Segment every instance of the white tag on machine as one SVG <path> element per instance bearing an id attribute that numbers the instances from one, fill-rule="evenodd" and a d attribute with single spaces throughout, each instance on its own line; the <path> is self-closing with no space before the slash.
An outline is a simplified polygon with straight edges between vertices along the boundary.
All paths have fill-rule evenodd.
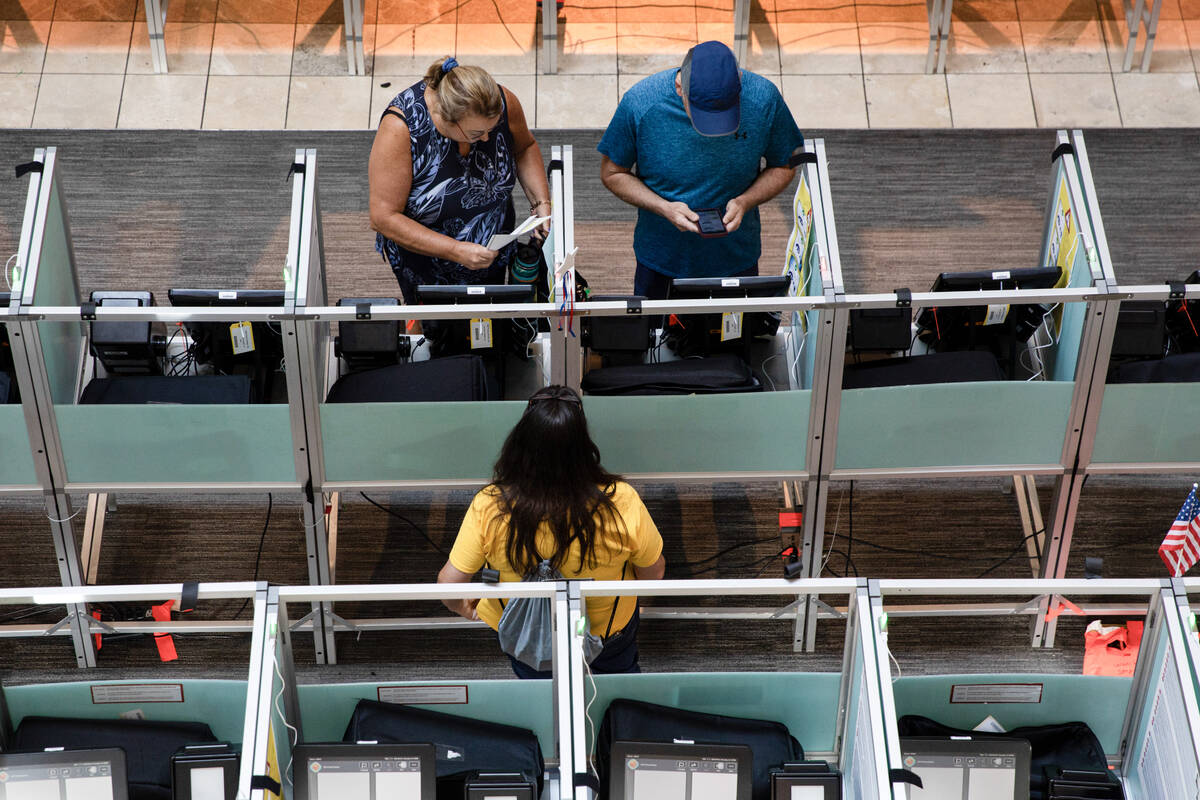
<path id="1" fill-rule="evenodd" d="M 742 312 L 726 312 L 722 314 L 721 333 L 721 341 L 724 342 L 741 338 L 742 324 Z"/>
<path id="2" fill-rule="evenodd" d="M 492 320 L 488 318 L 482 319 L 470 319 L 470 343 L 471 349 L 480 349 L 491 348 L 493 345 L 493 333 Z"/>
<path id="3" fill-rule="evenodd" d="M 254 351 L 255 347 L 252 324 L 244 321 L 234 323 L 230 325 L 230 334 L 233 354 L 238 355 Z"/>
<path id="4" fill-rule="evenodd" d="M 1007 318 L 1010 306 L 1006 304 L 1002 305 L 989 305 L 987 307 L 987 312 L 984 325 L 989 325 L 1002 324 Z"/>

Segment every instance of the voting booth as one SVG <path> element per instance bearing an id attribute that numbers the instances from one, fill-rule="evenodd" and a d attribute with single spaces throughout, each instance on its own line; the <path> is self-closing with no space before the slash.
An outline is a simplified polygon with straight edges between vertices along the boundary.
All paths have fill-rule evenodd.
<path id="1" fill-rule="evenodd" d="M 204 745 L 200 750 L 218 751 L 217 743 L 228 743 L 234 748 L 250 743 L 258 725 L 260 656 L 265 625 L 266 583 L 206 583 L 92 587 L 61 587 L 0 590 L 0 606 L 9 618 L 15 610 L 45 619 L 45 612 L 64 609 L 64 616 L 57 622 L 0 623 L 0 637 L 27 642 L 26 656 L 46 665 L 58 649 L 69 664 L 72 640 L 81 635 L 101 647 L 106 636 L 142 634 L 137 643 L 153 650 L 156 645 L 185 648 L 208 634 L 231 638 L 238 644 L 229 648 L 227 668 L 242 678 L 201 678 L 164 664 L 160 676 L 121 678 L 119 672 L 102 680 L 48 681 L 44 669 L 31 670 L 15 658 L 0 692 L 0 706 L 4 710 L 0 741 L 4 753 L 65 748 L 71 758 L 59 764 L 63 779 L 84 773 L 90 751 L 103 763 L 103 752 L 94 748 L 122 748 L 121 774 L 114 773 L 112 785 L 98 779 L 108 776 L 107 767 L 91 771 L 93 797 L 138 798 L 170 796 L 172 783 L 191 779 L 185 764 L 172 775 L 171 757 L 186 745 Z M 254 612 L 250 620 L 122 620 L 78 610 L 170 604 L 204 609 L 214 603 L 250 605 Z M 212 773 L 199 773 L 191 785 L 191 800 L 251 796 L 252 761 L 233 757 L 192 763 L 222 772 L 219 782 Z M 39 769 L 33 760 L 22 769 Z M 37 639 L 46 640 L 41 648 L 32 646 Z"/>
<path id="2" fill-rule="evenodd" d="M 924 790 L 907 783 L 896 783 L 892 797 L 914 800 L 929 797 L 966 800 L 978 793 L 1027 790 L 1022 781 L 1044 797 L 1054 789 L 1053 781 L 1091 785 L 1084 796 L 1104 797 L 1118 783 L 1128 800 L 1188 796 L 1194 789 L 1200 763 L 1200 728 L 1195 685 L 1175 591 L 1167 581 L 1135 580 L 1042 581 L 982 580 L 968 582 L 879 580 L 869 584 L 877 646 L 884 655 L 881 661 L 889 764 L 924 777 Z M 1068 614 L 1145 619 L 1140 647 L 1127 677 L 1069 674 L 1060 671 L 1027 673 L 989 672 L 989 653 L 961 654 L 962 672 L 948 674 L 922 665 L 921 653 L 904 631 L 907 619 L 922 616 L 944 617 L 944 625 L 987 625 L 989 616 L 1040 615 L 1039 604 L 1047 601 L 1052 615 Z M 905 674 L 905 666 L 921 674 Z"/>
<path id="3" fill-rule="evenodd" d="M 483 746 L 447 749 L 467 736 L 479 743 L 492 731 L 510 735 L 514 728 L 524 732 L 526 746 L 541 750 L 534 760 L 551 765 L 545 797 L 570 797 L 564 791 L 574 773 L 569 742 L 569 683 L 566 679 L 567 630 L 556 622 L 553 659 L 555 678 L 549 681 L 461 679 L 451 674 L 435 680 L 406 680 L 402 674 L 388 675 L 386 670 L 371 682 L 297 684 L 291 636 L 310 626 L 309 616 L 291 616 L 319 603 L 370 603 L 374 614 L 338 622 L 341 630 L 369 636 L 388 632 L 403 649 L 403 630 L 437 627 L 485 626 L 446 616 L 415 616 L 436 600 L 466 598 L 547 598 L 552 604 L 556 620 L 565 620 L 566 594 L 564 582 L 542 582 L 492 585 L 395 585 L 271 588 L 267 606 L 270 618 L 263 644 L 263 700 L 272 699 L 271 713 L 261 718 L 255 764 L 290 764 L 295 746 L 372 739 L 382 743 L 406 741 L 422 742 L 435 718 L 441 732 L 437 774 L 477 769 L 487 758 L 476 751 Z M 304 797 L 304 789 L 293 784 L 303 776 L 304 766 L 282 773 L 283 798 Z M 490 770 L 505 772 L 505 753 L 512 753 L 499 746 Z M 402 716 L 409 708 L 440 713 L 418 720 Z M 461 720 L 464 730 L 453 732 L 455 719 Z M 406 614 L 402 616 L 380 616 L 381 612 Z"/>

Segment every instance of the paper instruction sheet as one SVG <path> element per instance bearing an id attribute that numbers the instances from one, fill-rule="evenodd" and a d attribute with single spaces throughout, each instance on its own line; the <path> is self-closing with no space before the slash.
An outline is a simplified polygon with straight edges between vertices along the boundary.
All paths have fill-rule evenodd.
<path id="1" fill-rule="evenodd" d="M 521 237 L 531 232 L 548 220 L 549 216 L 536 217 L 532 215 L 508 234 L 494 234 L 487 243 L 487 249 L 498 250 Z"/>

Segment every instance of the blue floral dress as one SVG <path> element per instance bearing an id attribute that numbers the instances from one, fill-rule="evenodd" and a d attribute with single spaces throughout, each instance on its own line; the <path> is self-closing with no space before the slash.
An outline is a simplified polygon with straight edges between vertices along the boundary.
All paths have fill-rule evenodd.
<path id="1" fill-rule="evenodd" d="M 512 193 L 516 180 L 513 140 L 504 102 L 498 124 L 485 141 L 474 142 L 466 156 L 460 154 L 458 143 L 442 136 L 434 125 L 424 98 L 424 80 L 398 93 L 384 113 L 401 116 L 409 128 L 412 158 L 412 184 L 404 214 L 430 229 L 459 240 L 485 244 L 493 234 L 511 231 L 515 223 Z M 376 249 L 393 268 L 406 303 L 416 303 L 416 286 L 431 284 L 504 284 L 516 243 L 503 247 L 488 270 L 471 270 L 446 259 L 411 252 L 381 234 L 377 234 Z"/>

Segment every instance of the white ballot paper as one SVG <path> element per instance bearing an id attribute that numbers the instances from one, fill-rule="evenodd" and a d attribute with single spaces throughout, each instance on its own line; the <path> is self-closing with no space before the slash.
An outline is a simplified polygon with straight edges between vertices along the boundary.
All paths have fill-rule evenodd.
<path id="1" fill-rule="evenodd" d="M 551 218 L 548 216 L 538 217 L 532 215 L 519 225 L 509 234 L 496 234 L 492 236 L 486 245 L 488 249 L 494 250 L 498 250 L 516 239 L 529 233 Z"/>

